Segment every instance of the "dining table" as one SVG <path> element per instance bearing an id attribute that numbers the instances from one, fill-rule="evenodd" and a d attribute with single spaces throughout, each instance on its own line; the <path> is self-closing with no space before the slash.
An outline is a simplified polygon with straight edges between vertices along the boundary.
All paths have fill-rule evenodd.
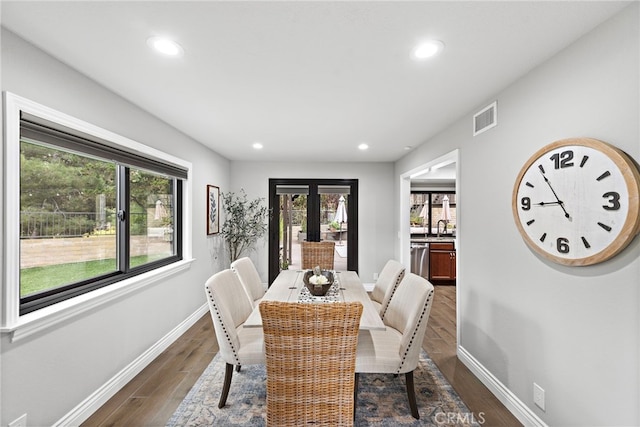
<path id="1" fill-rule="evenodd" d="M 375 306 L 372 302 L 357 273 L 353 271 L 334 271 L 334 283 L 325 296 L 313 296 L 305 286 L 303 278 L 306 270 L 283 270 L 279 274 L 264 295 L 261 301 L 272 301 L 314 303 L 350 302 L 361 302 L 363 307 L 359 330 L 385 330 L 386 328 Z M 244 323 L 244 327 L 248 328 L 255 327 L 262 327 L 262 318 L 257 304 L 250 315 Z"/>

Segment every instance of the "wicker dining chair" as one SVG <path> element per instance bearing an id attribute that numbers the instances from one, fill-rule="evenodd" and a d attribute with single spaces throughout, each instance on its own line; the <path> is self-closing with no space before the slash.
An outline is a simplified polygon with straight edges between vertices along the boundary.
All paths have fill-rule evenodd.
<path id="1" fill-rule="evenodd" d="M 319 265 L 321 269 L 334 270 L 335 242 L 329 241 L 313 242 L 301 241 L 302 263 L 302 269 L 311 269 Z"/>
<path id="2" fill-rule="evenodd" d="M 259 306 L 263 323 L 267 379 L 267 426 L 297 426 L 310 424 L 337 426 L 352 426 L 354 418 L 355 380 L 355 357 L 359 325 L 363 307 L 360 302 L 338 303 L 320 303 L 314 304 L 271 301 L 262 301 Z"/>

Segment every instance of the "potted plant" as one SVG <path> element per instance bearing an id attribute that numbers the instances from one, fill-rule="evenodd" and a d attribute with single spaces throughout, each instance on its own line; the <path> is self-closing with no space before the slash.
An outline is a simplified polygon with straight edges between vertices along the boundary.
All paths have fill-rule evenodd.
<path id="1" fill-rule="evenodd" d="M 228 251 L 230 263 L 241 257 L 246 252 L 252 249 L 255 244 L 267 231 L 267 226 L 266 222 L 267 214 L 267 209 L 262 203 L 264 199 L 260 198 L 249 200 L 243 188 L 240 195 L 232 192 L 222 193 L 222 205 L 225 216 L 225 220 L 220 231 Z"/>
<path id="2" fill-rule="evenodd" d="M 307 239 L 307 227 L 306 218 L 304 218 L 299 232 L 298 233 L 298 240 L 299 242 L 304 241 Z"/>
<path id="3" fill-rule="evenodd" d="M 280 257 L 280 270 L 288 270 L 290 264 L 290 260 L 288 259 L 283 259 L 282 252 L 281 250 Z"/>

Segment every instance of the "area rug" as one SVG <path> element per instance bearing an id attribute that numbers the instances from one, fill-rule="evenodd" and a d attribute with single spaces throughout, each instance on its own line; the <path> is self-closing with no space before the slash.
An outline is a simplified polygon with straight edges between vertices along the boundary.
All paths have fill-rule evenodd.
<path id="1" fill-rule="evenodd" d="M 355 426 L 473 426 L 478 427 L 474 417 L 426 353 L 422 351 L 418 368 L 414 372 L 414 380 L 420 419 L 416 420 L 411 416 L 406 393 L 404 375 L 395 376 L 388 374 L 360 374 Z M 171 427 L 194 426 L 264 426 L 266 411 L 266 373 L 264 365 L 243 366 L 241 372 L 234 372 L 231 386 L 226 405 L 221 410 L 217 406 L 223 382 L 225 364 L 217 354 L 210 364 L 179 406 L 166 425 Z"/>

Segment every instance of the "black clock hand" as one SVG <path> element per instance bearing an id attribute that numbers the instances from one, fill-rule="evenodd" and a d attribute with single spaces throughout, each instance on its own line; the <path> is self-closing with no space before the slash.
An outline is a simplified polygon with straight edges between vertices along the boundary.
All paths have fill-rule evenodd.
<path id="1" fill-rule="evenodd" d="M 553 202 L 542 202 L 536 203 L 533 205 L 540 206 L 556 205 L 560 205 L 564 202 L 559 201 L 555 201 Z"/>
<path id="2" fill-rule="evenodd" d="M 566 210 L 563 203 L 558 197 L 550 182 L 541 169 L 539 169 L 545 181 L 551 190 L 553 194 L 557 201 L 557 204 L 561 207 L 565 214 L 565 218 L 570 218 L 570 216 Z"/>

